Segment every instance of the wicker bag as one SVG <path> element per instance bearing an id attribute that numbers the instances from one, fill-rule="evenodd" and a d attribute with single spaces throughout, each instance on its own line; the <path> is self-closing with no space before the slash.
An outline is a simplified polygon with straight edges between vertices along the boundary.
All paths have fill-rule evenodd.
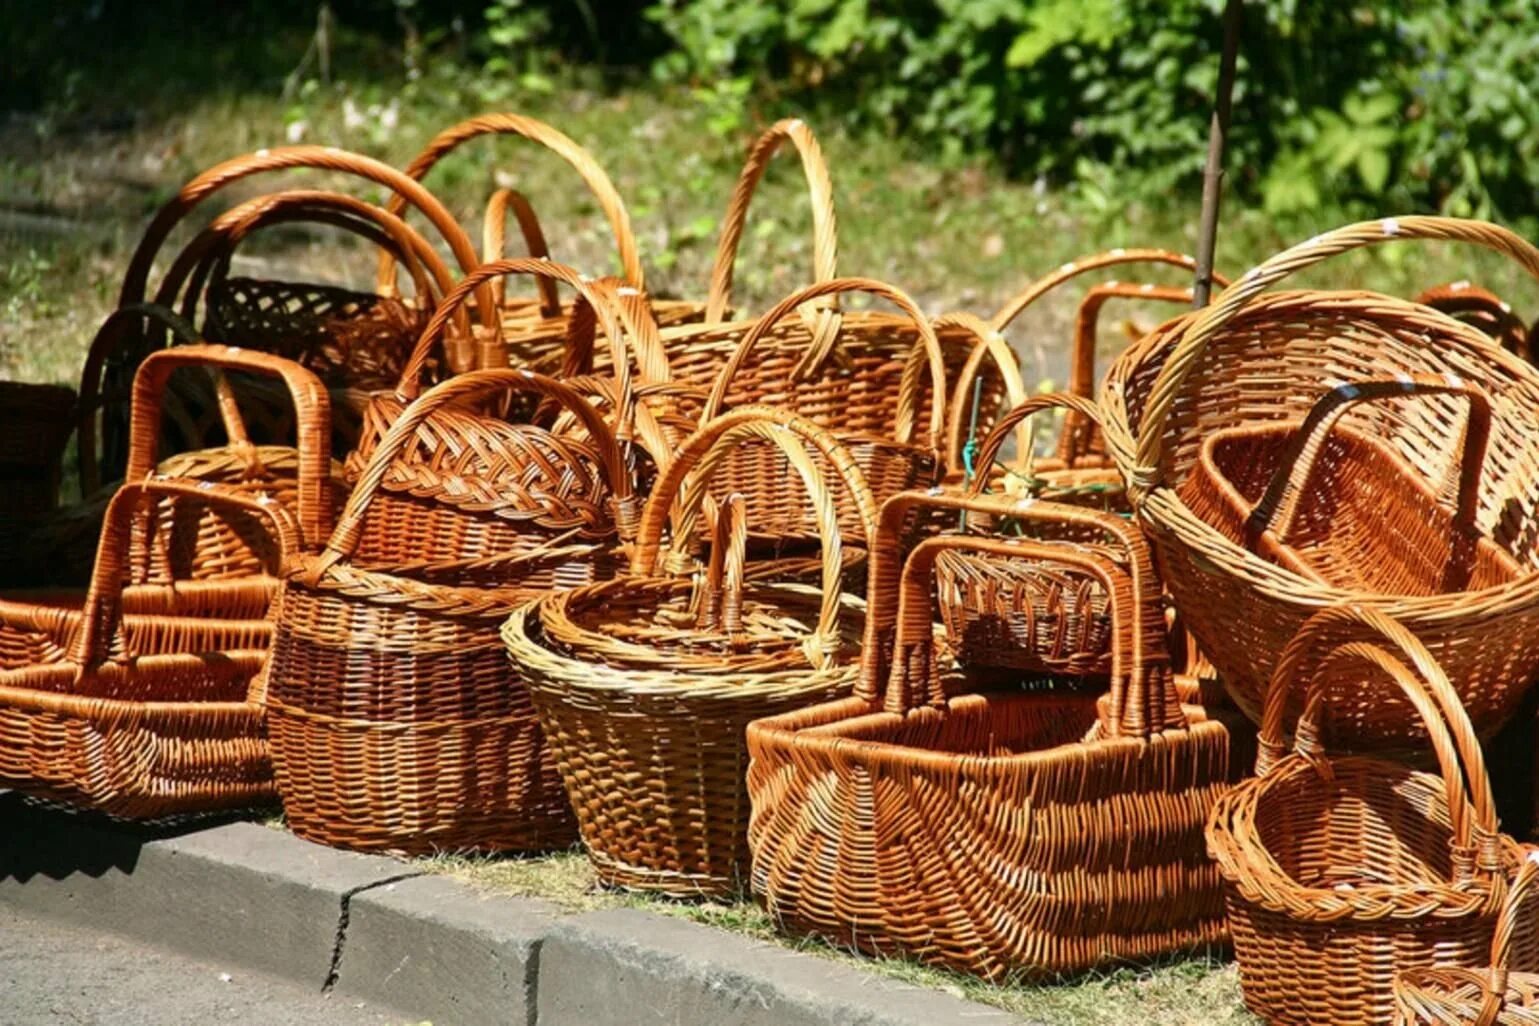
<path id="1" fill-rule="evenodd" d="M 914 493 L 885 504 L 875 545 L 863 669 L 855 697 L 754 723 L 748 728 L 753 888 L 782 927 L 875 954 L 900 954 L 987 977 L 1055 974 L 1217 942 L 1225 936 L 1218 875 L 1202 851 L 1202 824 L 1228 776 L 1228 734 L 1222 724 L 1180 707 L 1165 653 L 1158 590 L 1145 542 L 1127 520 L 1103 516 L 1107 543 L 1123 550 L 1123 567 L 1080 545 L 1034 540 L 953 536 L 927 537 L 905 559 L 897 541 L 913 508 L 929 505 L 1070 522 L 1101 516 L 1075 507 Z M 1094 691 L 1061 686 L 969 692 L 968 681 L 940 672 L 932 639 L 931 574 L 935 560 L 956 551 L 1070 566 L 1095 578 L 1110 598 L 1114 645 L 1109 702 L 1098 703 Z"/>
<path id="2" fill-rule="evenodd" d="M 1425 968 L 1480 965 L 1521 855 L 1517 843 L 1500 834 L 1481 750 L 1452 685 L 1426 648 L 1403 626 L 1367 606 L 1330 606 L 1312 619 L 1286 649 L 1272 681 L 1260 741 L 1257 777 L 1244 781 L 1218 802 L 1207 828 L 1208 847 L 1225 879 L 1226 900 L 1246 1005 L 1270 1023 L 1353 1026 L 1392 1022 L 1395 973 Z M 1327 756 L 1321 741 L 1321 717 L 1337 700 L 1366 690 L 1362 668 L 1399 689 L 1421 718 L 1440 772 L 1427 773 L 1375 756 Z M 1532 968 L 1539 953 L 1533 928 L 1526 924 L 1514 950 L 1518 967 Z M 1306 693 L 1292 753 L 1286 753 L 1285 712 L 1300 689 Z M 1355 687 L 1336 691 L 1343 670 L 1360 673 Z"/>
<path id="3" fill-rule="evenodd" d="M 1175 605 L 1239 706 L 1259 721 L 1268 673 L 1305 619 L 1323 605 L 1356 600 L 1395 617 L 1430 648 L 1454 682 L 1478 732 L 1491 733 L 1511 716 L 1539 667 L 1539 539 L 1528 512 L 1539 506 L 1539 372 L 1491 344 L 1479 331 L 1423 306 L 1365 292 L 1262 292 L 1289 274 L 1346 251 L 1397 238 L 1468 240 L 1499 250 L 1539 276 L 1539 251 L 1511 233 L 1489 224 L 1440 218 L 1407 217 L 1354 225 L 1328 233 L 1267 260 L 1219 296 L 1211 306 L 1163 325 L 1115 361 L 1100 396 L 1107 441 L 1161 562 Z M 1477 525 L 1523 569 L 1523 576 L 1483 590 L 1416 596 L 1382 595 L 1319 584 L 1251 551 L 1202 519 L 1181 499 L 1181 489 L 1198 467 L 1204 442 L 1223 429 L 1304 419 L 1319 400 L 1322 385 L 1380 380 L 1405 374 L 1453 375 L 1491 402 L 1491 430 L 1479 471 Z M 1417 396 L 1355 405 L 1336 430 L 1355 429 L 1387 444 L 1416 476 L 1434 490 L 1459 476 L 1470 405 L 1463 396 Z M 1396 693 L 1358 710 L 1353 745 L 1401 746 L 1422 732 L 1410 706 Z"/>
<path id="4" fill-rule="evenodd" d="M 1531 900 L 1535 884 L 1539 879 L 1539 850 L 1530 848 L 1510 889 L 1494 931 L 1489 969 L 1455 968 L 1409 970 L 1395 975 L 1395 1026 L 1539 1026 L 1539 973 L 1511 971 L 1514 942 L 1522 927 L 1519 917 L 1534 914 Z"/>
<path id="5" fill-rule="evenodd" d="M 759 717 L 846 695 L 854 684 L 863 603 L 840 592 L 841 540 L 828 485 L 806 448 L 815 447 L 870 520 L 876 511 L 858 469 L 827 432 L 785 411 L 749 406 L 709 422 L 687 441 L 665 473 L 644 510 L 629 576 L 544 599 L 517 609 L 503 630 L 509 654 L 528 686 L 574 807 L 591 861 L 604 883 L 684 895 L 723 895 L 739 891 L 748 871 L 745 725 Z M 712 475 L 729 460 L 732 447 L 754 438 L 781 450 L 817 506 L 823 549 L 821 588 L 751 579 L 743 563 L 748 523 L 758 514 L 745 496 L 735 494 L 719 509 L 708 568 L 691 581 L 693 526 Z M 665 555 L 659 539 L 681 484 L 688 482 Z"/>
<path id="6" fill-rule="evenodd" d="M 266 618 L 210 615 L 187 600 L 173 582 L 125 587 L 143 572 L 134 553 L 146 549 L 145 526 L 158 520 L 145 506 L 169 504 L 219 520 L 260 550 L 272 581 L 284 554 L 298 550 L 298 529 L 279 505 L 205 484 L 152 480 L 123 485 L 110 503 L 90 589 L 81 607 L 0 602 L 0 786 L 125 818 L 145 818 L 264 805 L 274 798 L 263 716 L 261 671 L 271 630 Z M 247 600 L 238 581 L 225 602 L 204 593 L 204 607 L 238 607 Z"/>
<path id="7" fill-rule="evenodd" d="M 260 174 L 302 168 L 333 172 L 383 185 L 403 195 L 426 216 L 447 243 L 461 269 L 467 271 L 479 263 L 473 244 L 442 204 L 416 182 L 379 161 L 330 147 L 298 146 L 261 151 L 221 163 L 197 175 L 157 212 L 130 260 L 119 297 L 120 308 L 144 301 L 154 259 L 173 230 L 191 210 L 220 189 Z M 88 355 L 79 389 L 82 412 L 89 418 L 80 431 L 81 479 L 85 493 L 93 493 L 104 479 L 110 480 L 127 459 L 121 412 L 115 408 L 115 397 L 122 395 L 138 364 L 147 353 L 166 344 L 163 332 L 154 329 L 143 334 L 114 335 L 98 339 Z M 268 325 L 277 336 L 290 327 L 301 337 L 314 328 L 303 302 L 292 307 L 302 315 L 288 326 L 276 311 Z M 498 330 L 497 314 L 489 288 L 479 297 L 478 310 L 482 331 L 494 335 Z M 457 335 L 451 349 L 468 361 L 476 345 L 469 336 Z M 356 303 L 368 331 L 377 326 L 366 315 L 379 305 L 360 294 Z M 207 443 L 200 437 L 174 439 L 178 448 L 195 449 Z M 415 332 L 408 330 L 399 339 L 399 349 L 408 350 Z M 98 467 L 98 443 L 106 467 Z"/>
<path id="8" fill-rule="evenodd" d="M 289 825 L 299 835 L 328 844 L 366 850 L 544 849 L 573 840 L 571 813 L 523 684 L 510 670 L 496 630 L 517 605 L 550 590 L 602 579 L 612 571 L 617 512 L 630 504 L 630 483 L 623 455 L 603 419 L 566 386 L 532 372 L 501 369 L 462 374 L 424 394 L 401 414 L 375 450 L 324 553 L 295 560 L 288 567 L 271 662 L 270 713 L 274 763 Z M 565 437 L 488 417 L 477 408 L 516 391 L 542 395 L 579 414 L 585 438 Z"/>
<path id="9" fill-rule="evenodd" d="M 1490 432 L 1491 405 L 1483 393 L 1459 383 L 1422 375 L 1338 386 L 1322 397 L 1302 423 L 1272 422 L 1216 430 L 1204 440 L 1198 462 L 1179 491 L 1183 502 L 1202 520 L 1271 561 L 1312 582 L 1364 593 L 1415 596 L 1485 590 L 1519 581 L 1525 573 L 1516 561 L 1484 533 L 1477 522 L 1481 468 Z M 1452 507 L 1389 444 L 1367 433 L 1339 428 L 1338 420 L 1353 404 L 1411 396 L 1452 395 L 1465 399 L 1472 409 L 1465 426 L 1462 459 L 1451 468 L 1456 490 Z"/>
<path id="10" fill-rule="evenodd" d="M 493 113 L 472 118 L 441 131 L 404 170 L 414 181 L 423 179 L 442 158 L 468 140 L 489 135 L 516 135 L 553 151 L 577 171 L 610 223 L 618 249 L 624 283 L 642 293 L 645 289 L 644 274 L 626 207 L 608 176 L 585 149 L 556 129 L 533 118 L 509 113 Z M 499 297 L 502 333 L 512 364 L 532 367 L 553 374 L 559 367 L 572 309 L 548 305 L 555 295 L 542 285 L 541 299 Z M 488 206 L 485 259 L 502 258 L 501 231 L 505 215 L 502 201 L 513 202 L 513 196 L 494 194 Z M 660 323 L 673 324 L 698 319 L 702 308 L 697 303 L 657 300 L 651 304 Z M 532 235 L 527 226 L 538 225 L 526 201 L 513 206 L 531 246 L 531 257 L 543 257 L 543 233 L 536 229 Z M 391 294 L 395 280 L 395 265 L 390 255 L 382 250 L 377 285 L 381 294 Z M 450 369 L 457 371 L 470 367 L 450 351 Z M 405 209 L 400 193 L 391 200 L 389 209 L 396 214 Z"/>
<path id="11" fill-rule="evenodd" d="M 1094 395 L 1099 315 L 1108 301 L 1115 298 L 1150 301 L 1191 303 L 1192 290 L 1146 284 L 1109 281 L 1086 290 L 1076 310 L 1069 360 L 1069 393 L 1088 398 Z M 1121 489 L 1099 432 L 1071 410 L 1067 412 L 1053 457 L 1034 461 L 1035 472 L 1054 484 L 1061 498 L 1066 496 L 1064 489 L 1083 486 L 1092 490 Z M 1011 351 L 1002 334 L 1036 302 L 1081 276 L 1107 268 L 1131 264 L 1150 264 L 1195 269 L 1194 258 L 1159 249 L 1114 249 L 1066 263 L 1006 302 L 987 325 L 991 334 L 1000 338 L 1003 352 Z M 966 482 L 966 447 L 990 427 L 993 419 L 974 413 L 976 381 L 986 364 L 1000 365 L 1000 348 L 975 348 L 964 365 L 949 379 L 953 384 L 947 431 L 947 450 L 953 477 Z M 1215 271 L 1213 281 L 1227 285 L 1227 279 Z M 1031 451 L 1028 446 L 1016 454 L 1020 459 Z"/>
<path id="12" fill-rule="evenodd" d="M 1434 308 L 1478 328 L 1514 355 L 1532 362 L 1533 356 L 1528 328 L 1510 305 L 1488 290 L 1464 279 L 1422 290 L 1413 301 Z"/>

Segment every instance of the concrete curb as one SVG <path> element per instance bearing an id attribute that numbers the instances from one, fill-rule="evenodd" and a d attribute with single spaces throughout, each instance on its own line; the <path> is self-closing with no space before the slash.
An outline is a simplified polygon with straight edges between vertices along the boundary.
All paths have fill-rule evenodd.
<path id="1" fill-rule="evenodd" d="M 26 914 L 89 926 L 153 944 L 274 974 L 445 1026 L 977 1026 L 1011 1026 L 1022 1021 L 992 1008 L 881 978 L 834 962 L 669 917 L 628 909 L 569 915 L 541 901 L 488 895 L 445 877 L 425 875 L 398 859 L 335 851 L 256 824 L 238 822 L 185 830 L 147 830 L 46 809 L 0 793 L 0 902 Z"/>

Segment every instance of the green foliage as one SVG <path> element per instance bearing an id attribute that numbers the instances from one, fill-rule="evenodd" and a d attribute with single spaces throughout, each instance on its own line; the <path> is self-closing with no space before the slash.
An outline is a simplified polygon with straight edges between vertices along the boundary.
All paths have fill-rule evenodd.
<path id="1" fill-rule="evenodd" d="M 950 155 L 992 151 L 1017 171 L 1074 184 L 1094 207 L 1159 196 L 1195 183 L 1200 169 L 1217 70 L 1222 0 L 868 0 L 657 0 L 646 14 L 672 44 L 653 69 L 663 79 L 705 84 L 749 81 L 757 100 L 835 110 L 858 125 L 882 132 L 901 131 Z M 1539 8 L 1523 0 L 1360 0 L 1328 5 L 1300 0 L 1252 0 L 1246 6 L 1230 165 L 1235 186 L 1274 214 L 1294 214 L 1326 202 L 1350 210 L 1409 208 L 1527 217 L 1539 180 L 1533 70 L 1539 57 Z"/>

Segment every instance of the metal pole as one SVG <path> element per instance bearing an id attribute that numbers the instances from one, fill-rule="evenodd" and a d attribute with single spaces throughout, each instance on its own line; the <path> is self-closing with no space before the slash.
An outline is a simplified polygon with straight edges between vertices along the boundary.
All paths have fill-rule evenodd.
<path id="1" fill-rule="evenodd" d="M 1228 0 L 1223 15 L 1223 45 L 1215 105 L 1211 117 L 1207 159 L 1204 174 L 1200 228 L 1196 261 L 1193 304 L 1195 309 L 1205 307 L 1209 301 L 1223 176 L 1223 159 L 1227 133 L 1229 128 L 1241 21 L 1242 0 Z"/>

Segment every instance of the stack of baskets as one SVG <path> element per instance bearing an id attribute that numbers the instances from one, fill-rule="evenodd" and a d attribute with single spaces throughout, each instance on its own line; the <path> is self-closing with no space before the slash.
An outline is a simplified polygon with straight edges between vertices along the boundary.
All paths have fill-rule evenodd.
<path id="1" fill-rule="evenodd" d="M 756 895 L 785 931 L 1000 979 L 1052 976 L 1234 941 L 1246 1004 L 1274 1023 L 1539 1022 L 1539 935 L 1531 907 L 1539 864 L 1502 832 L 1482 744 L 1523 709 L 1539 667 L 1539 378 L 1508 304 L 1464 282 L 1407 301 L 1366 291 L 1274 290 L 1288 276 L 1354 249 L 1403 238 L 1460 241 L 1496 250 L 1539 279 L 1539 249 L 1493 224 L 1421 216 L 1352 224 L 1282 252 L 1237 279 L 1211 304 L 1144 331 L 1094 387 L 1100 315 L 1111 300 L 1188 304 L 1191 289 L 1112 280 L 1091 283 L 1075 306 L 1066 392 L 1032 397 L 1005 331 L 1033 305 L 1087 275 L 1138 264 L 1192 271 L 1194 261 L 1159 249 L 1117 249 L 1066 264 L 1026 287 L 989 320 L 964 312 L 932 319 L 894 285 L 837 275 L 833 184 L 815 136 L 799 119 L 776 123 L 755 142 L 732 191 L 705 296 L 663 301 L 647 293 L 640 242 L 614 183 L 575 141 L 530 117 L 497 113 L 446 128 L 403 170 L 327 147 L 288 147 L 227 161 L 193 178 L 152 220 L 86 359 L 79 391 L 16 389 L 6 468 L 29 468 L 2 514 L 99 540 L 86 592 L 0 601 L 0 786 L 133 819 L 281 802 L 294 832 L 334 846 L 399 852 L 549 850 L 581 841 L 601 883 L 686 897 Z M 577 170 L 614 233 L 620 275 L 591 278 L 546 256 L 546 230 L 522 190 L 498 187 L 480 208 L 482 252 L 423 181 L 462 142 L 502 133 L 542 144 Z M 813 206 L 812 280 L 752 319 L 729 312 L 737 251 L 760 179 L 786 142 L 798 152 Z M 241 276 L 238 249 L 257 233 L 292 224 L 341 229 L 376 254 L 372 287 Z M 151 267 L 187 214 L 217 191 L 260 175 L 306 167 L 390 189 L 384 203 L 310 186 L 246 197 L 189 235 L 150 292 Z M 63 437 L 77 429 L 86 506 L 54 510 Z M 1053 451 L 1039 454 L 1033 426 L 1060 419 Z M 509 298 L 508 275 L 530 278 L 538 298 Z M 503 255 L 511 216 L 530 255 Z M 896 312 L 841 307 L 861 292 Z M 410 206 L 431 224 L 433 241 L 405 221 Z"/>

